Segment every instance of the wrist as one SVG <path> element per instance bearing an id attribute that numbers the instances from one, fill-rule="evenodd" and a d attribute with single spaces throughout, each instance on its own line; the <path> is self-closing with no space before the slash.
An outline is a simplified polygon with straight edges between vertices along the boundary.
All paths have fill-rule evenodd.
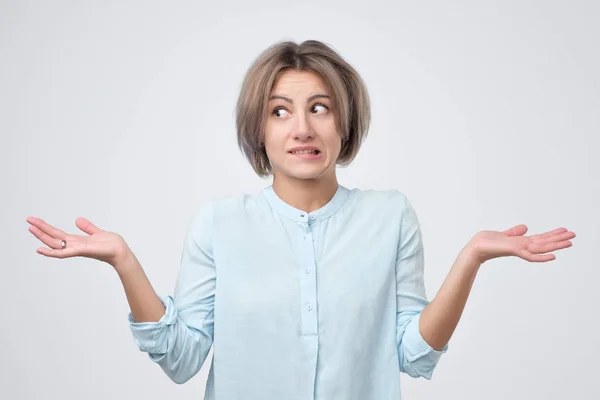
<path id="1" fill-rule="evenodd" d="M 133 269 L 137 263 L 137 260 L 135 256 L 128 246 L 124 246 L 118 250 L 110 264 L 111 264 L 117 273 L 121 274 Z"/>
<path id="2" fill-rule="evenodd" d="M 471 270 L 476 273 L 479 269 L 483 262 L 481 259 L 476 242 L 470 241 L 461 251 L 458 257 L 462 262 L 461 264 L 465 266 L 467 269 Z"/>

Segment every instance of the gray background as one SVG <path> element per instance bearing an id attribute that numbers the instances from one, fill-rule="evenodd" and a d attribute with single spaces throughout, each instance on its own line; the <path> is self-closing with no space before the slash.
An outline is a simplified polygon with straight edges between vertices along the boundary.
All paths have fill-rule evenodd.
<path id="1" fill-rule="evenodd" d="M 73 223 L 79 215 L 126 238 L 159 293 L 172 293 L 185 231 L 195 208 L 209 197 L 256 192 L 271 182 L 257 178 L 236 148 L 233 109 L 244 71 L 261 50 L 279 39 L 320 39 L 333 45 L 363 75 L 372 96 L 374 118 L 371 133 L 354 164 L 339 170 L 340 183 L 351 188 L 398 189 L 409 195 L 420 217 L 426 248 L 426 284 L 430 299 L 435 295 L 460 249 L 480 229 L 502 230 L 526 222 L 532 234 L 564 226 L 578 233 L 573 248 L 558 252 L 556 261 L 538 265 L 514 258 L 493 260 L 482 267 L 448 352 L 442 359 L 431 382 L 402 375 L 404 399 L 600 399 L 597 361 L 600 354 L 598 317 L 600 162 L 597 157 L 600 122 L 600 5 L 593 1 L 483 1 L 359 3 L 324 1 L 316 2 L 223 2 L 1 1 L 0 8 L 0 146 L 2 275 L 0 285 L 3 301 L 0 366 L 0 399 L 125 399 L 202 398 L 209 364 L 188 385 L 175 385 L 134 345 L 126 320 L 128 308 L 120 283 L 111 266 L 87 259 L 55 260 L 34 253 L 39 243 L 27 230 L 26 216 L 35 215 L 67 231 L 80 233 Z"/>

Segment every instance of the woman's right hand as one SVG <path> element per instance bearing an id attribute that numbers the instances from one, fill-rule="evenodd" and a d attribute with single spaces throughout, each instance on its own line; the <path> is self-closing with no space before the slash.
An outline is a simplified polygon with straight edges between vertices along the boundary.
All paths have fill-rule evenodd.
<path id="1" fill-rule="evenodd" d="M 37 249 L 37 253 L 48 257 L 59 258 L 67 258 L 80 256 L 99 260 L 107 263 L 115 267 L 123 260 L 127 258 L 130 251 L 125 241 L 119 234 L 103 230 L 97 227 L 85 218 L 77 218 L 75 222 L 76 226 L 88 235 L 83 235 L 69 234 L 50 225 L 41 219 L 36 217 L 29 217 L 25 220 L 30 224 L 29 231 L 49 248 L 41 247 Z M 66 247 L 62 249 L 62 243 L 63 239 L 66 243 Z"/>

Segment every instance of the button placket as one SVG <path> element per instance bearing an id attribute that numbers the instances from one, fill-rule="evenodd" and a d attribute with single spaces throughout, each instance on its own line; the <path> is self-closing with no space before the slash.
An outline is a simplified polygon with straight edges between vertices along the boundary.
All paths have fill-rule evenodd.
<path id="1" fill-rule="evenodd" d="M 300 277 L 301 305 L 301 327 L 302 335 L 316 335 L 318 319 L 317 317 L 316 290 L 316 273 L 314 273 L 316 264 L 314 247 L 313 232 L 313 228 L 310 223 L 311 217 L 305 214 L 301 229 L 303 230 L 302 234 L 304 239 L 300 242 L 301 250 L 301 262 Z"/>

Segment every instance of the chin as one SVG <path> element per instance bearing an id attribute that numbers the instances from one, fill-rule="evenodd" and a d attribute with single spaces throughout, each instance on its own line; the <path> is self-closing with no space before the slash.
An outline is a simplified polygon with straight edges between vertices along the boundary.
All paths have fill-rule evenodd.
<path id="1" fill-rule="evenodd" d="M 318 179 L 327 176 L 328 169 L 320 167 L 313 166 L 308 168 L 287 168 L 281 171 L 281 174 L 294 179 L 305 180 Z"/>
<path id="2" fill-rule="evenodd" d="M 299 173 L 290 175 L 292 177 L 299 180 L 315 180 L 320 178 L 323 177 L 323 174 L 312 174 L 308 173 L 298 174 Z"/>

